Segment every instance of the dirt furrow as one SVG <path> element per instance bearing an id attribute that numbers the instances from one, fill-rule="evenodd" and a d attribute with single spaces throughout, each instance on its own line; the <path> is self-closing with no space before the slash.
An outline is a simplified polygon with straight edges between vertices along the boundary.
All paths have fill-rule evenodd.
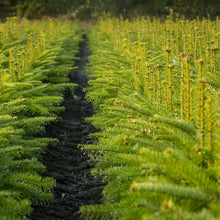
<path id="1" fill-rule="evenodd" d="M 100 178 L 95 178 L 90 175 L 91 168 L 94 168 L 94 163 L 90 162 L 87 152 L 77 148 L 78 144 L 85 144 L 94 142 L 88 135 L 96 130 L 90 123 L 85 122 L 85 118 L 91 116 L 93 113 L 93 109 L 92 104 L 86 101 L 83 89 L 88 86 L 86 74 L 84 70 L 85 66 L 88 62 L 88 56 L 89 54 L 86 42 L 85 41 L 80 44 L 80 59 L 78 63 L 79 69 L 69 74 L 70 81 L 79 85 L 75 91 L 74 97 L 69 90 L 65 92 L 65 98 L 63 104 L 65 107 L 65 111 L 59 116 L 63 119 L 46 127 L 46 136 L 60 139 L 59 140 L 59 144 L 48 146 L 43 158 L 43 162 L 46 166 L 46 172 L 43 176 L 49 176 L 55 178 L 57 182 L 57 186 L 53 189 L 54 199 L 47 205 L 33 204 L 32 220 L 75 220 L 80 219 L 79 209 L 80 205 L 99 203 L 101 198 L 101 193 L 103 188 L 103 184 Z"/>

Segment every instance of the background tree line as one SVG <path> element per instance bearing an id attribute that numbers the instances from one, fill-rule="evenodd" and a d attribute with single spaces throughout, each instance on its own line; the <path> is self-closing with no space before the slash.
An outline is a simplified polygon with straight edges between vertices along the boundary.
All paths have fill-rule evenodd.
<path id="1" fill-rule="evenodd" d="M 130 17 L 136 15 L 150 15 L 161 16 L 172 13 L 177 16 L 183 16 L 189 18 L 201 17 L 209 15 L 213 17 L 220 15 L 220 0 L 152 0 L 91 0 L 22 0 L 1 0 L 0 5 L 0 10 L 1 18 L 11 15 L 17 15 L 21 17 L 25 16 L 29 18 L 39 18 L 43 16 L 55 16 L 64 14 L 68 14 L 74 18 L 87 19 L 92 17 L 96 17 L 105 12 L 106 12 L 112 15 L 122 15 L 126 17 Z"/>

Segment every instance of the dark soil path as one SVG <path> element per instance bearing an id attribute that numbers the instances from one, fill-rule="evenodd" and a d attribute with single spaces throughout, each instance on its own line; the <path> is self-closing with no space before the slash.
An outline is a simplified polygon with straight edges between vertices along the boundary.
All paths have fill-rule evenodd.
<path id="1" fill-rule="evenodd" d="M 82 205 L 99 203 L 101 198 L 101 194 L 103 187 L 103 183 L 101 182 L 101 178 L 95 178 L 90 175 L 91 168 L 94 168 L 94 163 L 90 162 L 88 157 L 87 152 L 83 151 L 78 148 L 78 144 L 83 144 L 92 143 L 92 140 L 88 137 L 89 133 L 94 132 L 95 128 L 89 123 L 85 122 L 85 118 L 91 116 L 93 113 L 93 108 L 91 104 L 85 100 L 83 88 L 87 86 L 87 78 L 84 69 L 85 66 L 88 62 L 88 56 L 89 54 L 86 42 L 80 44 L 80 59 L 78 63 L 79 69 L 69 74 L 70 81 L 79 85 L 75 92 L 74 98 L 68 90 L 65 93 L 64 105 L 66 110 L 61 114 L 62 120 L 58 122 L 50 124 L 47 128 L 46 135 L 48 137 L 59 138 L 59 143 L 55 146 L 48 146 L 47 150 L 43 158 L 43 162 L 46 166 L 47 170 L 44 175 L 56 178 L 57 184 L 53 192 L 55 198 L 51 201 L 49 205 L 33 205 L 32 220 L 75 220 L 80 219 L 79 208 Z"/>

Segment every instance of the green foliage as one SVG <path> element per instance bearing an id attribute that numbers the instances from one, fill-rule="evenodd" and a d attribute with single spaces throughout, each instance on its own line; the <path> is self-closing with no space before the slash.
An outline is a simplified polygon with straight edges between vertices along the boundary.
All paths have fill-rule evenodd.
<path id="1" fill-rule="evenodd" d="M 213 84 L 213 77 L 217 83 L 220 77 L 219 66 L 219 51 L 213 49 L 219 45 L 218 31 L 220 27 L 218 19 L 214 22 L 208 20 L 198 21 L 177 20 L 173 22 L 170 18 L 162 23 L 156 19 L 151 20 L 142 18 L 131 21 L 119 19 L 103 19 L 92 29 L 89 35 L 91 51 L 90 62 L 88 69 L 91 87 L 87 88 L 87 98 L 95 104 L 96 114 L 87 120 L 91 121 L 100 131 L 92 135 L 97 137 L 97 143 L 84 146 L 91 154 L 91 158 L 98 163 L 93 171 L 93 175 L 102 175 L 106 185 L 103 194 L 103 204 L 97 205 L 81 206 L 82 216 L 88 219 L 165 219 L 219 219 L 217 208 L 220 199 L 219 176 L 219 100 L 218 87 Z M 212 39 L 212 43 L 208 54 L 206 46 Z M 202 29 L 206 30 L 200 39 Z"/>
<path id="2" fill-rule="evenodd" d="M 75 24 L 67 22 L 51 21 L 20 21 L 15 18 L 8 18 L 5 24 L 0 23 L 0 31 L 1 33 L 0 44 L 0 134 L 0 213 L 1 219 L 22 219 L 27 218 L 31 211 L 31 203 L 47 203 L 53 196 L 50 191 L 55 185 L 55 180 L 47 177 L 43 178 L 37 173 L 42 173 L 46 167 L 39 161 L 42 152 L 49 143 L 56 143 L 57 139 L 37 137 L 44 133 L 45 125 L 58 119 L 57 114 L 65 108 L 59 106 L 63 100 L 62 93 L 66 87 L 74 91 L 75 85 L 68 82 L 66 75 L 72 70 L 74 57 L 78 51 L 78 45 L 81 40 L 81 29 Z"/>

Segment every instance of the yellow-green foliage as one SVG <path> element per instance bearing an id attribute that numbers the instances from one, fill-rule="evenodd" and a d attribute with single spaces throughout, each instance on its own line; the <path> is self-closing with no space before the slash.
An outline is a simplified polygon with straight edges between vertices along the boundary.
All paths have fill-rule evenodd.
<path id="1" fill-rule="evenodd" d="M 64 109 L 60 105 L 63 99 L 62 92 L 66 86 L 73 90 L 74 85 L 68 82 L 67 74 L 72 70 L 76 53 L 78 52 L 78 45 L 81 40 L 81 30 L 78 25 L 68 22 L 64 22 L 52 20 L 31 21 L 25 20 L 18 20 L 15 18 L 8 18 L 6 22 L 0 24 L 0 219 L 22 219 L 27 218 L 31 211 L 31 203 L 43 202 L 47 202 L 53 197 L 49 190 L 55 185 L 55 181 L 51 178 L 43 178 L 37 173 L 45 169 L 44 165 L 38 161 L 40 154 L 49 143 L 55 143 L 56 139 L 36 137 L 43 133 L 46 124 L 57 119 L 57 114 Z"/>
<path id="2" fill-rule="evenodd" d="M 208 19 L 198 20 L 173 20 L 169 18 L 163 22 L 156 19 L 142 18 L 131 21 L 119 19 L 102 19 L 92 30 L 89 36 L 92 53 L 90 57 L 91 64 L 88 70 L 92 73 L 87 97 L 94 103 L 97 113 L 89 119 L 97 127 L 102 130 L 96 134 L 99 140 L 96 144 L 86 146 L 87 149 L 97 153 L 93 158 L 98 162 L 94 174 L 103 175 L 106 186 L 102 205 L 82 206 L 81 211 L 83 216 L 107 219 L 220 219 L 218 208 L 220 198 L 219 145 L 219 101 L 218 93 L 220 89 L 220 33 L 220 25 L 218 17 L 215 22 Z"/>

